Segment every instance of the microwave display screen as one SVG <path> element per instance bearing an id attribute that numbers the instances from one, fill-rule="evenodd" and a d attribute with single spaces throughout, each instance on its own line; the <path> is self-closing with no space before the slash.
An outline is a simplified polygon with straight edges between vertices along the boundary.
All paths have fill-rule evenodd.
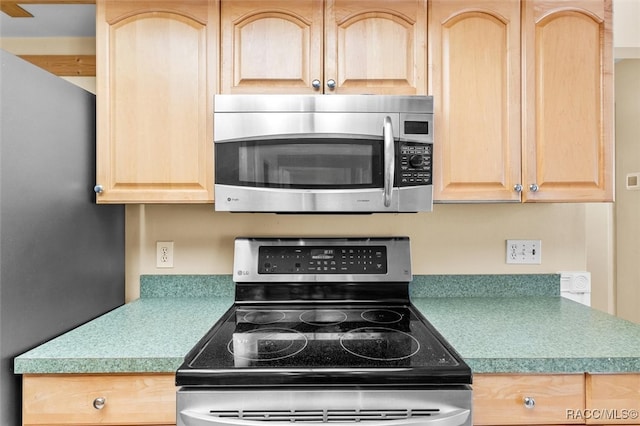
<path id="1" fill-rule="evenodd" d="M 247 141 L 236 143 L 219 144 L 217 148 L 232 149 L 231 156 L 235 160 L 233 166 L 227 172 L 216 170 L 225 176 L 216 176 L 229 184 L 276 188 L 307 188 L 330 189 L 357 188 L 381 188 L 383 179 L 382 173 L 383 167 L 382 141 L 374 140 L 341 141 L 320 139 L 303 140 Z M 217 183 L 224 183 L 218 178 Z"/>
<path id="2" fill-rule="evenodd" d="M 428 135 L 429 133 L 428 121 L 404 121 L 404 133 L 408 135 L 411 134 L 421 134 Z"/>

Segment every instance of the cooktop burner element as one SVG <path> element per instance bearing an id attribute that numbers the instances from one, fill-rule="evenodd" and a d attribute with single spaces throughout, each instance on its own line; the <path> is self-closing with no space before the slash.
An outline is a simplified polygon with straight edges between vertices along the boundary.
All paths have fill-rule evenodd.
<path id="1" fill-rule="evenodd" d="M 255 324 L 269 324 L 278 322 L 284 320 L 286 316 L 283 312 L 275 310 L 264 310 L 262 311 L 251 311 L 246 313 L 244 317 L 244 321 L 248 323 Z"/>
<path id="2" fill-rule="evenodd" d="M 417 339 L 405 332 L 383 327 L 364 327 L 352 330 L 344 334 L 340 338 L 340 345 L 348 352 L 359 357 L 379 361 L 397 361 L 405 359 L 417 354 L 420 349 L 420 344 Z"/>
<path id="3" fill-rule="evenodd" d="M 404 386 L 462 385 L 471 383 L 471 371 L 456 352 L 411 303 L 408 288 L 411 277 L 411 263 L 408 239 L 403 237 L 388 238 L 312 239 L 237 239 L 234 260 L 236 291 L 235 303 L 188 354 L 176 375 L 176 383 L 180 386 L 234 387 L 299 386 Z M 364 267 L 372 262 L 383 266 L 374 268 Z"/>
<path id="4" fill-rule="evenodd" d="M 341 323 L 347 320 L 347 316 L 344 312 L 337 310 L 313 309 L 315 310 L 308 310 L 304 312 L 300 315 L 300 320 L 305 323 L 310 325 L 325 326 L 336 325 Z"/>
<path id="5" fill-rule="evenodd" d="M 399 322 L 402 318 L 402 314 L 388 309 L 372 309 L 361 312 L 361 317 L 366 321 L 374 323 L 385 324 L 389 324 Z"/>
<path id="6" fill-rule="evenodd" d="M 277 361 L 297 354 L 305 349 L 308 342 L 304 334 L 292 329 L 268 327 L 270 328 L 260 328 L 243 333 L 234 334 L 233 339 L 228 343 L 227 347 L 229 351 L 234 357 L 236 366 L 248 366 L 244 361 Z"/>

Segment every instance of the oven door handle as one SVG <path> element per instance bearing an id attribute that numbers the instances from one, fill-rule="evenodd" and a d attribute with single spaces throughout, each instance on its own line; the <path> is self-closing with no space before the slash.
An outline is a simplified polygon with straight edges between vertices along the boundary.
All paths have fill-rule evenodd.
<path id="1" fill-rule="evenodd" d="M 388 208 L 391 204 L 392 189 L 394 181 L 395 165 L 395 152 L 392 121 L 390 117 L 386 116 L 384 120 L 383 127 L 384 155 L 384 206 Z"/>
<path id="2" fill-rule="evenodd" d="M 458 426 L 469 424 L 467 421 L 472 413 L 469 409 L 457 409 L 446 413 L 433 416 L 429 418 L 421 417 L 411 418 L 404 420 L 367 421 L 367 426 Z M 189 410 L 181 410 L 179 414 L 184 425 L 187 426 L 209 426 L 213 425 L 224 426 L 264 426 L 266 422 L 238 419 L 226 418 L 222 418 L 205 413 Z M 266 423 L 270 426 L 291 426 L 292 423 L 288 421 L 270 421 Z M 331 426 L 353 426 L 354 422 L 331 422 Z M 303 421 L 296 421 L 295 424 L 310 424 Z M 319 423 L 313 422 L 314 426 Z"/>

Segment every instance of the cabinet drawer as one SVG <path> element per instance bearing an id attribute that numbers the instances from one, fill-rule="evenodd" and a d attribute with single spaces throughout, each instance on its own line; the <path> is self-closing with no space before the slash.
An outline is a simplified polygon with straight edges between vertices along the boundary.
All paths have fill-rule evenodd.
<path id="1" fill-rule="evenodd" d="M 175 424 L 176 393 L 174 374 L 112 375 L 91 375 L 71 374 L 69 375 L 24 375 L 23 380 L 23 423 L 27 425 L 80 424 L 84 425 L 99 424 L 103 425 L 166 424 Z M 97 398 L 104 398 L 104 406 L 100 409 L 93 407 Z"/>
<path id="2" fill-rule="evenodd" d="M 474 424 L 479 425 L 554 424 L 575 424 L 584 423 L 584 419 L 576 419 L 568 418 L 568 410 L 584 410 L 585 404 L 585 380 L 583 374 L 561 375 L 504 375 L 478 374 L 474 377 L 473 391 L 474 413 Z M 526 397 L 530 399 L 532 406 L 528 408 L 525 402 Z"/>
<path id="3" fill-rule="evenodd" d="M 640 424 L 640 374 L 588 374 L 586 378 L 586 409 L 585 415 L 587 424 Z"/>

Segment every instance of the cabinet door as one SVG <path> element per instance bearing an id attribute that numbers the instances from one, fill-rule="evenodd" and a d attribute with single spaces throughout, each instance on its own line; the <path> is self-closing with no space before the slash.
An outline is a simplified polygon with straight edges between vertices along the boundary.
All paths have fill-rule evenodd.
<path id="1" fill-rule="evenodd" d="M 93 425 L 176 424 L 176 391 L 174 374 L 110 375 L 94 375 L 71 374 L 67 375 L 24 375 L 23 380 L 23 425 L 51 425 L 56 424 Z"/>
<path id="2" fill-rule="evenodd" d="M 586 410 L 585 415 L 587 424 L 640 424 L 640 374 L 586 374 Z"/>
<path id="3" fill-rule="evenodd" d="M 434 199 L 441 201 L 520 201 L 520 194 L 513 187 L 520 182 L 521 170 L 520 89 L 520 4 L 516 1 L 472 0 L 465 1 L 431 0 L 429 14 L 430 62 L 433 68 L 430 77 L 430 91 L 434 96 L 435 124 L 434 148 L 435 164 Z"/>
<path id="4" fill-rule="evenodd" d="M 523 176 L 525 189 L 523 196 L 525 201 L 613 201 L 613 164 L 612 31 L 611 0 L 525 0 L 523 18 L 524 113 L 523 117 L 524 141 Z M 537 185 L 537 192 L 529 190 L 529 185 Z"/>
<path id="5" fill-rule="evenodd" d="M 222 31 L 221 36 L 221 93 L 317 93 L 321 88 L 313 88 L 313 80 L 317 80 L 318 84 L 323 80 L 322 65 L 323 0 L 287 0 L 247 1 L 223 0 L 221 4 Z"/>
<path id="6" fill-rule="evenodd" d="M 371 1 L 353 0 L 325 0 L 325 92 L 345 94 L 426 94 L 426 45 L 427 8 L 425 0 L 375 0 Z M 335 81 L 335 88 L 331 88 L 327 83 L 331 80 Z"/>
<path id="7" fill-rule="evenodd" d="M 102 186 L 102 191 L 97 197 L 98 203 L 213 202 L 212 102 L 215 91 L 215 57 L 217 38 L 214 27 L 216 9 L 211 0 L 138 2 L 125 0 L 97 0 L 97 184 Z"/>

